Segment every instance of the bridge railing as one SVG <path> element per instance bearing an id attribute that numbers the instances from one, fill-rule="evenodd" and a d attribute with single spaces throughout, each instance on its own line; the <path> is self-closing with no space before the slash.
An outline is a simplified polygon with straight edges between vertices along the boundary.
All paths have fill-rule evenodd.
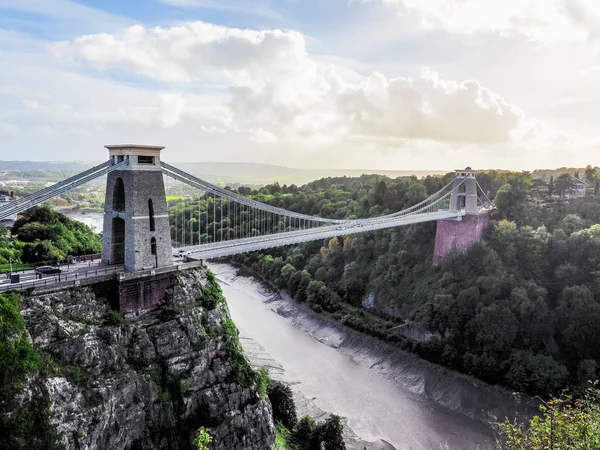
<path id="1" fill-rule="evenodd" d="M 71 281 L 81 280 L 116 273 L 124 269 L 120 266 L 104 266 L 103 268 L 91 269 L 83 272 L 67 273 L 63 273 L 39 279 L 30 280 L 17 283 L 6 283 L 0 284 L 0 292 L 4 292 L 14 290 L 23 290 L 43 286 L 48 286 Z"/>

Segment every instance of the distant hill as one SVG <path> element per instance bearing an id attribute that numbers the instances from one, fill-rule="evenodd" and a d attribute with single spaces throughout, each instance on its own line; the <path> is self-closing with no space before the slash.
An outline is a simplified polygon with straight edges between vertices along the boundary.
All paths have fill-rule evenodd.
<path id="1" fill-rule="evenodd" d="M 0 170 L 16 170 L 20 171 L 39 170 L 66 171 L 83 171 L 100 163 L 98 162 L 79 162 L 57 161 L 0 161 Z"/>
<path id="2" fill-rule="evenodd" d="M 327 177 L 337 177 L 342 176 L 355 177 L 364 174 L 379 174 L 394 178 L 414 175 L 420 178 L 429 175 L 442 175 L 450 171 L 388 170 L 354 169 L 330 169 L 306 170 L 266 164 L 246 163 L 193 162 L 172 162 L 173 165 L 191 174 L 212 182 L 226 184 L 238 184 L 261 185 L 277 182 L 284 184 L 292 184 L 301 185 L 311 181 Z M 0 161 L 0 171 L 41 171 L 46 173 L 43 178 L 47 178 L 47 171 L 66 172 L 79 172 L 98 164 L 100 162 L 28 161 Z"/>
<path id="3" fill-rule="evenodd" d="M 584 176 L 586 168 L 566 167 L 562 167 L 557 169 L 537 169 L 532 172 L 532 176 L 535 178 L 539 178 L 545 180 L 549 180 L 550 176 L 556 178 L 564 173 L 568 173 L 572 175 L 576 173 L 580 174 L 580 178 Z"/>

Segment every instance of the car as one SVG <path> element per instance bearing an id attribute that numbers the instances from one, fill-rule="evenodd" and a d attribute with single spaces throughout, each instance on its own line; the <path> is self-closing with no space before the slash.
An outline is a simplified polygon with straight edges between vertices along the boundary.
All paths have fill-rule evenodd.
<path id="1" fill-rule="evenodd" d="M 179 250 L 180 251 L 176 251 L 173 253 L 173 257 L 186 257 L 190 255 L 190 253 L 189 251 Z"/>
<path id="2" fill-rule="evenodd" d="M 34 269 L 37 274 L 43 275 L 58 274 L 62 272 L 62 271 L 59 267 L 53 266 L 41 266 Z"/>

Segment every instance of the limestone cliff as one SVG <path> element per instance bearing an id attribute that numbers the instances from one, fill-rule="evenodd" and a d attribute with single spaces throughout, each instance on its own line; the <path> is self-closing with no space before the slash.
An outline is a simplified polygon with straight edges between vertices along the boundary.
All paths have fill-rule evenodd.
<path id="1" fill-rule="evenodd" d="M 236 330 L 214 279 L 201 268 L 174 273 L 164 300 L 151 310 L 123 316 L 111 310 L 110 299 L 102 297 L 93 286 L 42 294 L 24 295 L 21 301 L 21 312 L 33 346 L 41 356 L 43 369 L 27 377 L 23 393 L 16 396 L 17 410 L 2 417 L 4 429 L 20 425 L 15 420 L 19 410 L 30 410 L 32 401 L 41 403 L 46 419 L 33 415 L 46 434 L 38 438 L 16 432 L 10 448 L 123 449 L 191 449 L 196 429 L 201 426 L 210 428 L 213 439 L 210 449 L 269 449 L 276 439 L 269 401 L 259 394 L 260 376 L 253 372 L 241 352 Z"/>

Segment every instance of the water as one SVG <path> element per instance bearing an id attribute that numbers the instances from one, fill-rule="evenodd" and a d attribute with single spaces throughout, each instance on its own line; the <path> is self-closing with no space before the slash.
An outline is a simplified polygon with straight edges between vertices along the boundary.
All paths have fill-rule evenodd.
<path id="1" fill-rule="evenodd" d="M 62 212 L 71 218 L 71 219 L 79 221 L 87 225 L 96 233 L 102 233 L 103 229 L 103 213 L 99 212 L 95 212 L 83 213 L 79 211 L 75 210 L 67 210 Z"/>
<path id="2" fill-rule="evenodd" d="M 280 368 L 279 377 L 292 384 L 295 392 L 322 411 L 346 418 L 346 423 L 356 435 L 367 441 L 385 440 L 399 450 L 463 449 L 468 450 L 493 448 L 493 435 L 486 423 L 487 411 L 492 411 L 499 417 L 524 409 L 504 393 L 455 375 L 358 334 L 337 327 L 300 308 L 291 300 L 284 298 L 273 299 L 273 294 L 253 278 L 237 276 L 237 269 L 228 264 L 210 264 L 221 283 L 233 318 L 239 329 L 246 348 L 249 342 L 261 349 L 261 356 L 268 365 Z M 73 213 L 69 216 L 92 226 L 98 232 L 102 230 L 102 213 Z"/>
<path id="3" fill-rule="evenodd" d="M 210 264 L 211 268 L 221 282 L 232 316 L 240 331 L 242 337 L 254 340 L 283 370 L 283 378 L 324 411 L 345 417 L 350 428 L 363 439 L 369 441 L 383 439 L 399 449 L 476 449 L 493 448 L 493 436 L 490 428 L 484 424 L 486 413 L 483 408 L 506 411 L 518 407 L 512 399 L 484 386 L 478 386 L 463 377 L 455 377 L 436 366 L 406 356 L 404 361 L 394 361 L 386 349 L 371 348 L 331 324 L 314 327 L 320 320 L 309 313 L 298 310 L 291 300 L 273 300 L 263 286 L 253 278 L 237 276 L 235 267 L 225 264 Z M 455 410 L 444 407 L 440 403 L 448 405 Z"/>

